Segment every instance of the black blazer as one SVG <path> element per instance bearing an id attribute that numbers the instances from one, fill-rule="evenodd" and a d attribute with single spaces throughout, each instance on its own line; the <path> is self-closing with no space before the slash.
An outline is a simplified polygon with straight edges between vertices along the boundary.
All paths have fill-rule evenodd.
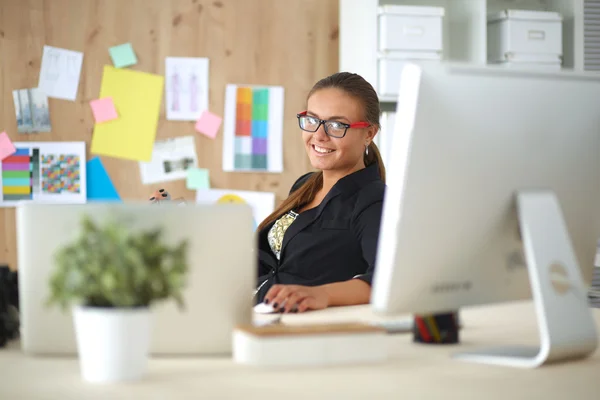
<path id="1" fill-rule="evenodd" d="M 334 185 L 319 206 L 301 213 L 286 231 L 282 245 L 280 260 L 275 257 L 268 243 L 268 232 L 273 224 L 267 226 L 258 233 L 258 276 L 256 302 L 261 302 L 271 286 L 275 283 L 314 286 L 358 278 L 370 284 L 373 276 L 385 186 L 379 175 L 377 164 L 373 164 L 341 179 Z M 290 193 L 300 187 L 313 173 L 309 173 L 299 178 L 293 186 Z"/>

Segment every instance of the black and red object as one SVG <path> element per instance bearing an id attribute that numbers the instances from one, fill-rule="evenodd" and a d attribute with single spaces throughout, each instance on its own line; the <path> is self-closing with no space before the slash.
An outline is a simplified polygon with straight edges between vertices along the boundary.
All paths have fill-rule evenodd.
<path id="1" fill-rule="evenodd" d="M 459 342 L 459 325 L 458 312 L 445 313 L 429 315 L 415 315 L 413 329 L 413 341 L 418 343 L 435 344 L 455 344 Z"/>

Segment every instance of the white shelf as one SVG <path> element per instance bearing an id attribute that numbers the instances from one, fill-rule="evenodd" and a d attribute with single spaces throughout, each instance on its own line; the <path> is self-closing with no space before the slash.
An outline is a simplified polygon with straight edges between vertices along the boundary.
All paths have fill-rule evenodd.
<path id="1" fill-rule="evenodd" d="M 395 96 L 379 96 L 379 98 L 380 102 L 385 103 L 396 103 L 397 101 L 397 97 Z"/>
<path id="2" fill-rule="evenodd" d="M 563 69 L 584 70 L 584 0 L 340 0 L 339 70 L 359 73 L 377 89 L 378 31 L 377 9 L 383 5 L 411 5 L 443 7 L 445 11 L 443 22 L 443 42 L 444 50 L 442 61 L 454 61 L 483 65 L 487 64 L 487 13 L 508 9 L 515 9 L 559 12 L 563 17 Z M 396 102 L 388 96 L 380 96 L 382 102 Z"/>

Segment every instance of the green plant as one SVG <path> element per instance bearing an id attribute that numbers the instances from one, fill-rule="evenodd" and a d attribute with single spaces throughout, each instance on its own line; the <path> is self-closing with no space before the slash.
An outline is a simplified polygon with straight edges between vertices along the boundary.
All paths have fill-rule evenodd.
<path id="1" fill-rule="evenodd" d="M 92 307 L 112 307 L 117 308 L 148 307 L 155 301 L 169 298 L 173 298 L 181 309 L 184 305 L 182 296 L 187 270 L 187 254 L 188 242 L 184 240 L 175 246 L 169 247 L 164 243 L 162 229 L 133 232 L 124 223 L 115 218 L 100 227 L 86 214 L 81 221 L 81 233 L 77 239 L 57 251 L 55 258 L 56 267 L 50 279 L 50 295 L 48 305 L 57 304 L 64 309 L 69 304 L 75 303 Z"/>

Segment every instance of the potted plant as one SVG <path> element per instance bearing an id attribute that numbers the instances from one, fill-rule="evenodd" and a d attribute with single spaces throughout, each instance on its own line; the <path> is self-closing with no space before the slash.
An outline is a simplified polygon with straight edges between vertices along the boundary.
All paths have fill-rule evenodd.
<path id="1" fill-rule="evenodd" d="M 112 219 L 100 226 L 87 215 L 83 215 L 80 234 L 74 241 L 59 249 L 55 255 L 55 268 L 50 279 L 50 290 L 49 305 L 56 304 L 63 308 L 72 307 L 80 366 L 83 379 L 89 382 L 111 382 L 138 379 L 144 374 L 147 362 L 151 337 L 151 306 L 154 302 L 173 298 L 181 309 L 184 305 L 182 296 L 187 270 L 187 240 L 170 247 L 164 240 L 161 228 L 144 231 L 132 231 L 123 220 Z"/>

